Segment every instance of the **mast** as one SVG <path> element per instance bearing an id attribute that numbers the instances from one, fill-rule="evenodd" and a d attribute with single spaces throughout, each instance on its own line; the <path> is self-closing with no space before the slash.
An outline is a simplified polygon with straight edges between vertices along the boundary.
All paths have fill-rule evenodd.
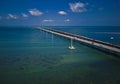
<path id="1" fill-rule="evenodd" d="M 71 46 L 70 44 L 69 49 L 74 50 L 75 48 L 73 45 L 73 38 L 71 36 Z"/>
<path id="2" fill-rule="evenodd" d="M 73 41 L 72 37 L 71 40 L 71 46 L 72 48 Z"/>

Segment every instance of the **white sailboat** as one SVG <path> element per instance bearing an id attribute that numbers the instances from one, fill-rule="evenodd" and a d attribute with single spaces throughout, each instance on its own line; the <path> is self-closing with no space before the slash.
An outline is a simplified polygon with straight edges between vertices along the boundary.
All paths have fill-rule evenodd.
<path id="1" fill-rule="evenodd" d="M 75 48 L 73 45 L 73 38 L 71 38 L 71 46 L 70 44 L 69 49 L 74 50 Z"/>

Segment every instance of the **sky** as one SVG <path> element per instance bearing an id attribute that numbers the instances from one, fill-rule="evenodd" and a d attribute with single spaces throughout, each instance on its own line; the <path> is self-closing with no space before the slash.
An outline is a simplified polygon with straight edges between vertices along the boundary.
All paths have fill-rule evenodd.
<path id="1" fill-rule="evenodd" d="M 0 0 L 0 26 L 34 26 L 38 25 L 51 26 L 120 26 L 120 0 Z"/>

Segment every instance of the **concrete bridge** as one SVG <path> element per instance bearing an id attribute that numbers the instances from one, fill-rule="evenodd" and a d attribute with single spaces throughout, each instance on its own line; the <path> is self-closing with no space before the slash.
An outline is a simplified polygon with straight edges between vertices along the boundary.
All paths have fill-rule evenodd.
<path id="1" fill-rule="evenodd" d="M 48 28 L 37 27 L 37 29 L 39 29 L 43 31 L 51 33 L 56 35 L 70 39 L 72 39 L 81 43 L 88 46 L 96 49 L 107 53 L 110 54 L 114 55 L 115 56 L 120 57 L 120 46 L 105 42 L 94 39 L 89 38 L 82 36 L 77 35 L 65 32 L 52 29 Z"/>

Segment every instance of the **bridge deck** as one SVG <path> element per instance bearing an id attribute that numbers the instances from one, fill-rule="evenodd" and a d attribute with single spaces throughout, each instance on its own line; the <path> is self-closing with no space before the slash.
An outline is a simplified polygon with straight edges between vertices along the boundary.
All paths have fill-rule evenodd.
<path id="1" fill-rule="evenodd" d="M 66 32 L 56 30 L 44 28 L 38 27 L 38 29 L 43 30 L 43 31 L 58 35 L 63 37 L 70 38 L 71 40 L 71 38 L 75 40 L 83 43 L 94 47 L 98 47 L 97 48 L 102 50 L 103 51 L 113 54 L 117 56 L 120 56 L 120 46 L 116 45 L 101 41 L 89 38 L 82 36 L 77 35 L 68 33 Z"/>

